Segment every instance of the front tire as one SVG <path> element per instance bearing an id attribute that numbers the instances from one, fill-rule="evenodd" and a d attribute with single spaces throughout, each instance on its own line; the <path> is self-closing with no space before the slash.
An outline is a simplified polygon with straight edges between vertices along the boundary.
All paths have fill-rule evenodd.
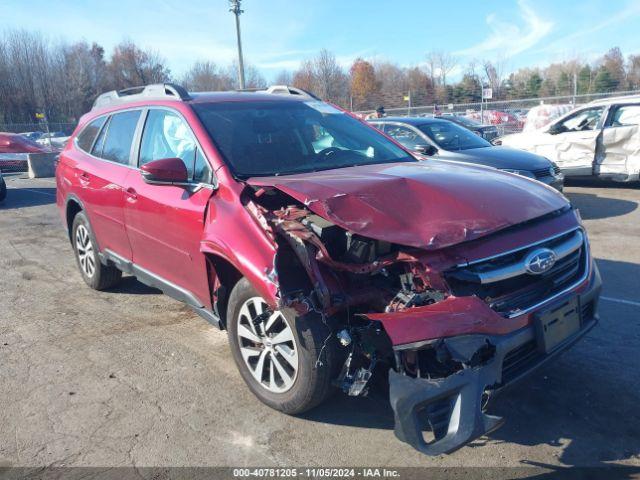
<path id="1" fill-rule="evenodd" d="M 332 391 L 331 377 L 336 361 L 334 337 L 319 315 L 298 316 L 290 309 L 273 311 L 258 294 L 245 277 L 235 285 L 230 295 L 227 313 L 227 330 L 232 354 L 241 375 L 251 391 L 266 405 L 288 414 L 296 414 L 309 410 L 324 401 Z"/>
<path id="2" fill-rule="evenodd" d="M 113 286 L 119 282 L 122 276 L 122 272 L 113 266 L 106 266 L 101 263 L 98 255 L 97 244 L 89 223 L 84 213 L 80 211 L 74 218 L 72 229 L 72 242 L 77 263 L 83 279 L 87 285 L 96 290 L 104 290 Z"/>

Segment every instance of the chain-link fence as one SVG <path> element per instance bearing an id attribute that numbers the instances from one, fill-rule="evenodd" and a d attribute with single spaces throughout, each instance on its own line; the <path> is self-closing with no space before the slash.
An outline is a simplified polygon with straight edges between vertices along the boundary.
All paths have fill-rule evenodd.
<path id="1" fill-rule="evenodd" d="M 528 123 L 530 128 L 536 128 L 543 125 L 536 123 L 535 115 L 528 114 L 535 107 L 541 107 L 535 110 L 542 110 L 543 121 L 550 121 L 576 107 L 595 100 L 617 96 L 640 95 L 640 90 L 628 91 L 579 95 L 556 96 L 550 97 L 478 102 L 474 103 L 461 103 L 437 104 L 414 106 L 409 104 L 405 107 L 385 108 L 386 116 L 448 116 L 453 115 L 467 118 L 486 125 L 495 125 L 500 135 L 522 131 Z M 371 114 L 372 110 L 355 112 L 364 115 Z"/>
<path id="2" fill-rule="evenodd" d="M 72 133 L 76 125 L 75 123 L 45 122 L 40 122 L 36 123 L 5 123 L 7 124 L 0 123 L 0 132 L 18 133 L 22 134 L 33 133 L 41 133 L 43 134 L 47 132 L 68 136 Z"/>

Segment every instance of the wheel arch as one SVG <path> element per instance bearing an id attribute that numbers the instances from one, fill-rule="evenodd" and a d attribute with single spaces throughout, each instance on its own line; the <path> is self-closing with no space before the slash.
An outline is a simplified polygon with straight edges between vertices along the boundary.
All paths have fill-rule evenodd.
<path id="1" fill-rule="evenodd" d="M 67 229 L 68 235 L 71 242 L 72 239 L 72 228 L 74 219 L 76 215 L 80 212 L 85 210 L 83 203 L 74 195 L 69 195 L 66 200 L 65 205 L 65 218 Z"/>
<path id="2" fill-rule="evenodd" d="M 210 295 L 213 307 L 220 320 L 220 328 L 226 328 L 226 314 L 229 297 L 231 291 L 238 281 L 245 276 L 239 268 L 226 258 L 218 254 L 210 252 L 204 252 L 207 263 L 207 269 Z"/>

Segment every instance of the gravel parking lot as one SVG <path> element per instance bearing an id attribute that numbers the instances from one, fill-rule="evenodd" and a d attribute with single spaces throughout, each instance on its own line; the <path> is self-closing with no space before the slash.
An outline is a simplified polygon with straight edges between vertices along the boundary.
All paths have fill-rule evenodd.
<path id="1" fill-rule="evenodd" d="M 348 398 L 340 394 L 321 407 L 301 417 L 288 417 L 263 406 L 245 387 L 230 356 L 225 333 L 218 331 L 179 303 L 129 277 L 115 290 L 97 293 L 85 286 L 76 268 L 71 249 L 55 205 L 54 179 L 28 180 L 15 175 L 7 177 L 8 198 L 0 208 L 0 434 L 0 466 L 246 466 L 498 466 L 549 465 L 558 466 L 618 464 L 640 466 L 640 299 L 637 292 L 640 285 L 640 187 L 585 182 L 567 187 L 566 194 L 582 212 L 605 284 L 600 308 L 601 322 L 585 339 L 555 362 L 495 401 L 490 412 L 507 417 L 506 426 L 451 455 L 434 458 L 424 457 L 393 436 L 393 416 L 382 386 L 365 398 Z"/>

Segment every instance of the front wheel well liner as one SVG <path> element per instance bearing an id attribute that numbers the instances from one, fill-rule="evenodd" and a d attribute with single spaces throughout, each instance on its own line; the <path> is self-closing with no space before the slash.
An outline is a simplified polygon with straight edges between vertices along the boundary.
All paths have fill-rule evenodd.
<path id="1" fill-rule="evenodd" d="M 229 296 L 231 291 L 235 285 L 243 276 L 241 272 L 230 262 L 226 259 L 212 253 L 205 253 L 207 261 L 209 278 L 211 299 L 214 309 L 220 320 L 221 327 L 226 329 L 226 314 Z M 218 285 L 216 288 L 216 278 Z"/>
<path id="2" fill-rule="evenodd" d="M 66 209 L 65 218 L 66 216 L 67 229 L 70 242 L 72 239 L 72 228 L 74 219 L 77 214 L 83 210 L 82 206 L 76 200 L 71 198 L 67 201 L 66 205 Z"/>

